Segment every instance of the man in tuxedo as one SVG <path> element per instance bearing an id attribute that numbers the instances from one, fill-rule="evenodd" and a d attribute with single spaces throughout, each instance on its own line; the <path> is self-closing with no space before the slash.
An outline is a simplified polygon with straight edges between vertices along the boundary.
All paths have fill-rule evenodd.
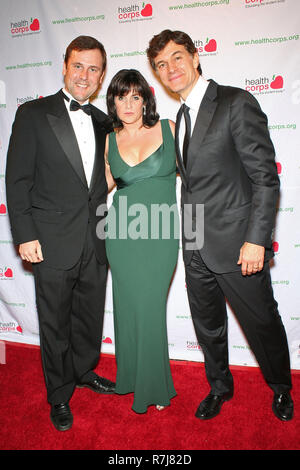
<path id="1" fill-rule="evenodd" d="M 201 419 L 211 419 L 219 413 L 223 403 L 233 397 L 233 379 L 228 365 L 227 320 L 225 297 L 233 309 L 261 368 L 264 378 L 274 393 L 272 408 L 276 416 L 282 420 L 290 420 L 293 415 L 293 402 L 290 395 L 291 383 L 289 353 L 285 331 L 273 295 L 268 261 L 273 257 L 271 236 L 276 212 L 276 204 L 279 193 L 279 181 L 276 168 L 274 148 L 269 135 L 266 117 L 255 98 L 249 93 L 241 89 L 219 85 L 213 80 L 203 79 L 197 51 L 191 38 L 185 32 L 165 30 L 151 39 L 147 53 L 151 64 L 165 87 L 180 95 L 182 105 L 177 115 L 175 138 L 179 169 L 182 182 L 183 248 L 188 297 L 197 338 L 204 354 L 207 379 L 211 387 L 210 393 L 199 405 L 195 416 Z M 199 229 L 197 218 L 197 205 L 204 205 L 204 244 L 191 243 L 186 208 L 192 207 L 192 230 Z"/>
<path id="2" fill-rule="evenodd" d="M 6 180 L 8 207 L 14 243 L 18 245 L 21 258 L 33 265 L 40 332 L 40 346 L 48 400 L 51 406 L 50 417 L 56 429 L 63 431 L 71 428 L 73 420 L 69 402 L 75 387 L 87 387 L 98 393 L 113 393 L 115 384 L 93 372 L 99 360 L 103 321 L 107 271 L 107 261 L 105 252 L 104 237 L 96 238 L 97 206 L 106 203 L 107 189 L 104 166 L 105 138 L 111 127 L 108 117 L 87 100 L 94 94 L 102 82 L 106 66 L 106 53 L 102 44 L 90 36 L 80 36 L 71 42 L 67 49 L 63 66 L 64 89 L 53 95 L 26 103 L 18 108 L 13 126 L 8 150 Z"/>

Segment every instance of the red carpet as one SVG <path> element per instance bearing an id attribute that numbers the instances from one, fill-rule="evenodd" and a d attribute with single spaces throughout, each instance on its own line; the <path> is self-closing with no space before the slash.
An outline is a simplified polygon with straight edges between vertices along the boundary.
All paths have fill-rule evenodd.
<path id="1" fill-rule="evenodd" d="M 50 408 L 46 401 L 45 390 L 38 347 L 6 343 L 6 364 L 0 364 L 0 450 L 112 450 L 112 455 L 121 450 L 300 450 L 300 393 L 300 371 L 293 373 L 293 386 L 292 395 L 295 405 L 295 417 L 291 422 L 283 423 L 272 414 L 271 406 L 273 394 L 265 384 L 258 368 L 232 368 L 235 384 L 235 394 L 233 399 L 223 405 L 221 414 L 212 420 L 201 421 L 193 416 L 201 399 L 205 397 L 209 390 L 205 376 L 203 364 L 176 361 L 172 361 L 172 372 L 176 389 L 178 394 L 172 401 L 172 405 L 159 413 L 153 406 L 143 415 L 137 415 L 131 409 L 132 395 L 122 396 L 100 396 L 87 389 L 76 389 L 70 404 L 75 419 L 71 430 L 64 432 L 56 431 L 49 419 Z M 115 378 L 116 368 L 114 356 L 103 356 L 96 372 L 112 380 Z"/>

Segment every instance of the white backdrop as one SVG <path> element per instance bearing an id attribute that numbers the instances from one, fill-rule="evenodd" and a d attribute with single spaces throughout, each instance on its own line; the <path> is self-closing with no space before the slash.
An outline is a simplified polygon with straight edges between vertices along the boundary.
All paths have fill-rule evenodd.
<path id="1" fill-rule="evenodd" d="M 1 13 L 0 26 L 1 61 L 0 70 L 0 339 L 39 345 L 39 337 L 33 277 L 30 268 L 21 261 L 12 242 L 6 204 L 5 185 L 6 156 L 11 127 L 17 107 L 24 102 L 54 93 L 62 86 L 62 65 L 65 48 L 72 39 L 81 34 L 94 36 L 104 44 L 108 55 L 108 67 L 104 83 L 94 104 L 106 112 L 105 96 L 108 85 L 114 74 L 121 68 L 136 68 L 141 71 L 154 89 L 161 118 L 175 118 L 179 105 L 177 100 L 167 94 L 152 72 L 148 64 L 145 51 L 152 36 L 167 28 L 184 30 L 192 37 L 198 50 L 205 78 L 214 78 L 217 82 L 246 89 L 255 95 L 269 118 L 269 127 L 276 150 L 276 158 L 281 184 L 281 196 L 278 207 L 277 224 L 274 236 L 275 258 L 271 272 L 274 291 L 287 332 L 293 369 L 300 369 L 300 306 L 299 283 L 300 245 L 300 160 L 299 155 L 300 99 L 300 2 L 296 0 L 222 0 L 193 2 L 189 0 L 152 0 L 148 3 L 141 0 L 9 0 L 0 0 Z M 195 336 L 187 300 L 183 264 L 180 250 L 177 268 L 169 295 L 167 313 L 170 358 L 202 362 L 203 356 Z M 228 307 L 229 326 L 230 364 L 257 365 L 232 312 Z M 109 275 L 102 348 L 103 352 L 114 353 L 113 310 L 111 292 L 111 279 Z M 180 193 L 180 180 L 178 176 L 177 181 L 178 198 Z"/>

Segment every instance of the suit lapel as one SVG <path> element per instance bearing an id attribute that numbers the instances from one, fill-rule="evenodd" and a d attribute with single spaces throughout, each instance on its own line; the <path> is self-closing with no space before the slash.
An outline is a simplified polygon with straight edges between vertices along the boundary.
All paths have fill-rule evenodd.
<path id="1" fill-rule="evenodd" d="M 196 121 L 189 146 L 188 154 L 199 155 L 199 149 L 209 127 L 211 123 L 215 111 L 218 104 L 217 97 L 217 83 L 212 80 L 211 79 L 209 85 L 203 98 L 197 115 Z M 190 173 L 192 167 L 197 159 L 195 158 L 188 158 L 187 169 L 187 173 Z"/>
<path id="2" fill-rule="evenodd" d="M 65 105 L 61 91 L 54 96 L 55 100 L 52 112 L 47 113 L 47 119 L 61 146 L 68 160 L 83 184 L 86 188 L 88 187 L 80 152 L 75 133 Z"/>

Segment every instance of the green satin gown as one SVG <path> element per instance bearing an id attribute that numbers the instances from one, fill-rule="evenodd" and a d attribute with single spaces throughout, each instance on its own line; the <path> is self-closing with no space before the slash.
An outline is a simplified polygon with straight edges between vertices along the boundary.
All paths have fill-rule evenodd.
<path id="1" fill-rule="evenodd" d="M 127 165 L 119 153 L 115 133 L 109 134 L 109 150 L 108 159 L 112 174 L 117 184 L 117 190 L 114 195 L 112 205 L 108 211 L 106 248 L 112 276 L 115 341 L 115 350 L 117 365 L 116 394 L 134 393 L 133 410 L 138 413 L 145 413 L 149 405 L 170 405 L 170 399 L 176 395 L 170 369 L 166 322 L 166 311 L 167 295 L 178 257 L 179 219 L 176 202 L 176 162 L 174 141 L 168 120 L 161 120 L 163 143 L 159 148 L 142 162 L 134 166 Z"/>

